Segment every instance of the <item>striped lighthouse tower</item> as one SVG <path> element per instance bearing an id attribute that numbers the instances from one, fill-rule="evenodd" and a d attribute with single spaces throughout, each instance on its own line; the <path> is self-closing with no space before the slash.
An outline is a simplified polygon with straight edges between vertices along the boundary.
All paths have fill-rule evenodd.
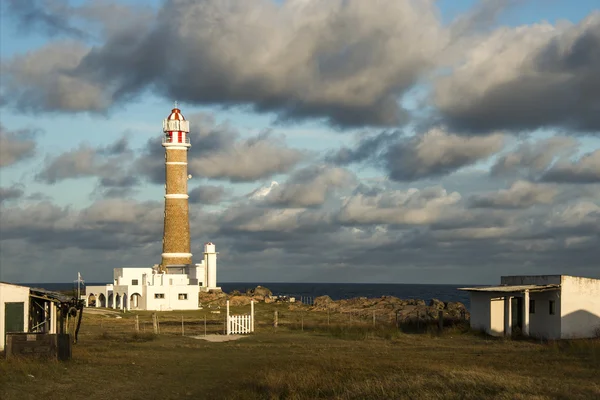
<path id="1" fill-rule="evenodd" d="M 165 149 L 166 178 L 165 195 L 164 229 L 162 261 L 160 265 L 160 270 L 166 273 L 179 271 L 181 268 L 168 268 L 178 266 L 192 264 L 192 256 L 190 246 L 190 232 L 188 210 L 188 204 L 187 183 L 188 179 L 187 164 L 187 152 L 191 146 L 189 138 L 189 124 L 175 103 L 175 105 L 170 114 L 163 122 L 163 128 L 164 136 L 161 144 Z"/>

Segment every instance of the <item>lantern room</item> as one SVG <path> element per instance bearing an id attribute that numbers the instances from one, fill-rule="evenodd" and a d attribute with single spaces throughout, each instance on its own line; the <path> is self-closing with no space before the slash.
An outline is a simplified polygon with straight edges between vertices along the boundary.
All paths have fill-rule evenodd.
<path id="1" fill-rule="evenodd" d="M 189 138 L 189 122 L 185 120 L 185 119 L 179 108 L 176 107 L 172 109 L 170 114 L 163 122 L 163 131 L 166 135 L 163 138 L 163 146 L 182 146 L 189 147 L 191 146 Z"/>

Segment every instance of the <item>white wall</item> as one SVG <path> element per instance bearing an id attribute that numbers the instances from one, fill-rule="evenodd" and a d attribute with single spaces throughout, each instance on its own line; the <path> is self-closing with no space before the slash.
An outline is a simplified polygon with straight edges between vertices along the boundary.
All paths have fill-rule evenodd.
<path id="1" fill-rule="evenodd" d="M 483 330 L 487 333 L 493 336 L 502 336 L 504 333 L 504 302 L 503 298 L 497 298 L 495 293 L 477 292 L 471 292 L 470 323 L 471 328 L 477 330 Z"/>
<path id="2" fill-rule="evenodd" d="M 198 309 L 198 301 L 199 287 L 187 285 L 180 285 L 176 286 L 148 286 L 146 292 L 146 310 L 193 310 Z M 179 300 L 179 294 L 187 294 L 187 299 L 183 300 Z M 163 294 L 165 298 L 156 298 L 155 294 Z"/>
<path id="3" fill-rule="evenodd" d="M 557 291 L 535 292 L 530 292 L 530 300 L 535 300 L 535 312 L 529 314 L 529 332 L 530 336 L 548 339 L 558 339 L 561 335 L 561 306 L 560 291 L 556 290 Z M 549 312 L 550 307 L 549 303 L 551 299 L 555 301 L 555 314 L 551 315 Z"/>
<path id="4" fill-rule="evenodd" d="M 557 312 L 561 317 L 561 338 L 581 338 L 594 337 L 596 334 L 596 330 L 600 330 L 600 279 L 596 279 L 567 276 L 563 276 L 561 287 L 562 288 L 560 301 L 561 307 Z"/>
<path id="5" fill-rule="evenodd" d="M 28 332 L 29 308 L 29 295 L 30 291 L 29 287 L 25 287 L 11 284 L 0 283 L 0 350 L 4 349 L 5 343 L 5 303 L 10 302 L 24 302 L 24 322 L 23 331 Z"/>

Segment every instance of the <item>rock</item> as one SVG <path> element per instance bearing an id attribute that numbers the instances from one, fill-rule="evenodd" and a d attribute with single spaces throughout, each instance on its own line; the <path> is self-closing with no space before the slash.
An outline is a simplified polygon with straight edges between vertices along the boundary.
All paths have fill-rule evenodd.
<path id="1" fill-rule="evenodd" d="M 325 295 L 323 296 L 315 297 L 313 305 L 315 307 L 325 307 L 325 308 L 330 305 L 333 301 L 329 296 Z"/>
<path id="2" fill-rule="evenodd" d="M 429 306 L 434 308 L 438 310 L 443 310 L 446 308 L 445 303 L 435 298 L 430 300 Z"/>
<path id="3" fill-rule="evenodd" d="M 214 304 L 220 305 L 225 304 L 225 302 L 227 295 L 220 291 L 213 291 L 209 292 L 199 292 L 199 301 L 201 305 Z"/>
<path id="4" fill-rule="evenodd" d="M 265 287 L 261 287 L 260 285 L 253 289 L 249 289 L 246 294 L 248 295 L 255 296 L 262 296 L 262 300 L 263 299 L 268 296 L 272 296 L 272 291 Z"/>
<path id="5" fill-rule="evenodd" d="M 250 297 L 246 296 L 234 296 L 229 298 L 230 307 L 231 306 L 241 306 L 248 305 L 250 304 L 252 299 Z"/>

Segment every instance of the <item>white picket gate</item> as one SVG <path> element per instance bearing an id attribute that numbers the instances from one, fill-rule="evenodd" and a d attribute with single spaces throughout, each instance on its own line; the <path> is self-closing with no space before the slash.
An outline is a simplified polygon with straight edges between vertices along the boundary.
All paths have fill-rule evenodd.
<path id="1" fill-rule="evenodd" d="M 227 308 L 227 324 L 227 334 L 246 334 L 254 332 L 254 302 L 252 299 L 251 304 L 251 313 L 248 315 L 230 315 L 229 310 L 229 300 L 226 304 Z"/>

